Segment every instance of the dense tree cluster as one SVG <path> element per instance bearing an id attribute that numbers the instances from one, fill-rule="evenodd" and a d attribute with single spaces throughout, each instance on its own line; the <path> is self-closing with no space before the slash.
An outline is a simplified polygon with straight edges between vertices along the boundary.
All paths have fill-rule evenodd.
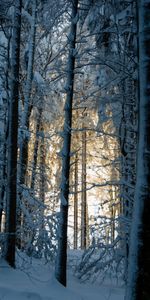
<path id="1" fill-rule="evenodd" d="M 150 274 L 149 245 L 149 183 L 150 169 L 149 156 L 149 77 L 150 63 L 149 44 L 149 35 L 150 1 L 146 0 L 135 1 L 69 0 L 54 1 L 26 0 L 2 0 L 0 5 L 0 176 L 0 254 L 11 266 L 15 268 L 15 254 L 20 251 L 32 257 L 43 258 L 56 262 L 55 275 L 59 282 L 66 286 L 67 248 L 83 249 L 83 256 L 76 271 L 80 279 L 95 278 L 111 266 L 116 266 L 116 272 L 120 272 L 127 283 L 126 300 L 145 300 L 150 298 L 149 278 Z"/>

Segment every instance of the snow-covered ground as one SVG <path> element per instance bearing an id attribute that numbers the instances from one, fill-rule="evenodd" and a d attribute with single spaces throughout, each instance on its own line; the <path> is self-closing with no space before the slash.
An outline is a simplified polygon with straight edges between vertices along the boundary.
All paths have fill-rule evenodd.
<path id="1" fill-rule="evenodd" d="M 84 284 L 79 282 L 69 271 L 68 278 L 68 286 L 69 287 L 65 288 L 56 281 L 54 277 L 54 273 L 52 267 L 46 263 L 46 265 L 39 260 L 33 259 L 30 263 L 25 258 L 20 266 L 20 270 L 17 269 L 15 270 L 11 268 L 3 261 L 0 262 L 0 300 L 65 300 L 123 300 L 124 294 L 124 290 L 118 287 L 114 287 L 110 285 L 100 285 Z"/>

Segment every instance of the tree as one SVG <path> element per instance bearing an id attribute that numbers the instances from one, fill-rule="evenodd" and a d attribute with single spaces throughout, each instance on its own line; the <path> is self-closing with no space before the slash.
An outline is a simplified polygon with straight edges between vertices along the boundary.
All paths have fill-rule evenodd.
<path id="1" fill-rule="evenodd" d="M 0 195 L 0 218 L 1 230 L 4 229 L 4 220 L 2 217 L 5 211 L 6 205 L 6 193 L 7 171 L 7 149 L 8 127 L 8 109 L 9 95 L 10 87 L 9 89 L 10 79 L 10 49 L 11 45 L 12 23 L 12 18 L 8 18 L 8 10 L 10 5 L 9 1 L 2 1 L 0 7 L 0 87 L 1 109 L 1 114 L 0 118 L 1 122 L 0 128 L 1 127 L 0 139 L 1 143 L 0 149 L 1 157 L 1 164 L 2 166 L 0 174 L 0 184 L 1 188 Z"/>
<path id="2" fill-rule="evenodd" d="M 150 238 L 150 224 L 149 220 L 150 208 L 150 134 L 149 136 L 150 128 L 150 103 L 149 105 L 150 93 L 150 38 L 149 34 L 150 30 L 150 24 L 148 20 L 150 19 L 150 1 L 140 0 L 138 5 L 139 27 L 139 99 L 139 123 L 138 142 L 137 165 L 136 183 L 134 207 L 131 232 L 129 255 L 128 282 L 125 300 L 146 300 L 150 299 L 150 259 L 149 255 L 150 251 L 150 246 L 149 242 Z"/>
<path id="3" fill-rule="evenodd" d="M 7 200 L 6 231 L 7 235 L 6 244 L 6 251 L 5 258 L 9 264 L 13 267 L 15 267 L 15 255 L 16 233 L 16 210 L 17 188 L 17 162 L 18 138 L 17 140 L 18 134 L 18 111 L 19 89 L 19 73 L 20 51 L 20 44 L 21 22 L 21 10 L 22 4 L 21 0 L 15 0 L 14 17 L 13 32 L 12 39 L 12 43 L 11 66 L 11 93 L 9 107 L 9 125 L 8 148 L 8 164 L 7 183 L 8 181 L 7 188 Z"/>
<path id="4" fill-rule="evenodd" d="M 17 226 L 20 231 L 21 228 L 21 217 L 22 219 L 21 213 L 22 191 L 23 186 L 26 182 L 26 176 L 28 161 L 28 147 L 29 137 L 28 133 L 30 122 L 30 117 L 33 105 L 31 99 L 32 84 L 33 76 L 33 69 L 35 50 L 35 46 L 36 24 L 36 16 L 37 4 L 36 0 L 32 0 L 32 17 L 31 26 L 30 37 L 27 61 L 27 76 L 25 85 L 24 98 L 24 110 L 22 118 L 22 122 L 21 127 L 23 135 L 22 140 L 20 144 L 19 171 L 19 179 L 20 183 L 19 192 L 19 196 L 17 208 Z M 19 236 L 18 241 L 18 247 L 21 248 L 21 239 Z"/>
<path id="5" fill-rule="evenodd" d="M 76 152 L 75 159 L 74 176 L 74 249 L 77 249 L 78 247 L 78 152 Z"/>
<path id="6" fill-rule="evenodd" d="M 58 244 L 58 251 L 56 263 L 55 275 L 57 280 L 66 287 L 66 275 L 67 253 L 67 235 L 68 213 L 68 209 L 69 187 L 70 160 L 71 140 L 72 114 L 72 108 L 73 98 L 74 90 L 73 92 L 74 82 L 75 55 L 76 42 L 77 22 L 78 4 L 78 0 L 72 0 L 72 7 L 71 26 L 69 38 L 68 42 L 69 44 L 69 52 L 67 69 L 66 100 L 65 106 L 64 111 L 65 109 L 65 115 L 63 137 L 62 162 L 62 173 L 61 190 L 60 201 L 61 199 L 60 212 L 60 218 Z"/>
<path id="7" fill-rule="evenodd" d="M 81 177 L 82 184 L 82 188 L 81 205 L 81 249 L 86 249 L 87 245 L 87 203 L 86 186 L 86 166 L 87 146 L 86 135 L 87 137 L 85 125 L 83 120 L 82 121 L 82 130 L 83 128 L 82 137 L 82 179 Z M 86 107 L 85 110 L 83 113 L 83 119 L 86 116 Z"/>

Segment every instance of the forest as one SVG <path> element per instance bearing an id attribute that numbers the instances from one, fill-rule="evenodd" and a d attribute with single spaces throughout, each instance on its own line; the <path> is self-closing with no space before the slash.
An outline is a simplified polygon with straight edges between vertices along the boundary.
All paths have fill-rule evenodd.
<path id="1" fill-rule="evenodd" d="M 0 299 L 7 300 L 105 300 L 150 300 L 150 144 L 150 0 L 0 0 Z"/>

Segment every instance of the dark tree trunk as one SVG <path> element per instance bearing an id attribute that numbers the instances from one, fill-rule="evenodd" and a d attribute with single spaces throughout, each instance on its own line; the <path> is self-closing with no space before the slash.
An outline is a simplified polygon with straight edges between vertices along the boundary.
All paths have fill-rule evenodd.
<path id="1" fill-rule="evenodd" d="M 34 0 L 32 6 L 32 17 L 31 34 L 29 56 L 28 62 L 27 75 L 25 90 L 24 105 L 24 111 L 22 119 L 22 123 L 23 131 L 25 131 L 25 137 L 23 137 L 20 148 L 20 170 L 19 168 L 20 183 L 21 185 L 25 183 L 27 169 L 28 157 L 28 144 L 29 140 L 26 131 L 29 129 L 30 117 L 32 109 L 31 96 L 32 87 L 33 71 L 34 58 L 35 50 L 35 45 L 36 25 L 36 0 Z"/>
<path id="2" fill-rule="evenodd" d="M 74 249 L 77 249 L 78 245 L 78 155 L 76 152 L 75 163 L 75 168 L 74 175 L 75 181 L 74 198 Z"/>
<path id="3" fill-rule="evenodd" d="M 33 161 L 32 171 L 31 182 L 31 189 L 34 195 L 35 180 L 36 174 L 37 162 L 38 158 L 39 142 L 39 133 L 41 125 L 42 114 L 42 110 L 40 109 L 38 109 L 38 114 L 36 124 L 36 137 L 34 146 Z"/>
<path id="4" fill-rule="evenodd" d="M 2 175 L 2 184 L 0 194 L 0 232 L 2 232 L 2 229 L 4 224 L 2 224 L 2 216 L 5 209 L 6 203 L 5 204 L 6 189 L 7 171 L 7 148 L 8 130 L 8 101 L 6 104 L 4 100 L 3 102 L 4 106 L 4 121 L 3 119 L 4 125 L 4 133 L 3 131 L 4 137 L 3 154 L 3 158 Z"/>
<path id="5" fill-rule="evenodd" d="M 39 193 L 40 201 L 41 201 L 43 205 L 43 209 L 41 206 L 41 221 L 39 227 L 39 241 L 38 250 L 40 255 L 42 255 L 43 245 L 43 239 L 44 221 L 44 209 L 45 197 L 46 179 L 46 150 L 44 134 L 44 127 L 42 123 L 41 126 L 40 130 L 42 134 L 42 136 L 40 146 L 40 151 L 39 156 L 40 154 L 40 162 L 39 160 L 40 166 L 40 176 L 39 189 Z"/>
<path id="6" fill-rule="evenodd" d="M 8 133 L 8 112 L 9 88 L 9 81 L 10 63 L 10 51 L 11 35 L 8 35 L 7 39 L 8 39 L 7 45 L 6 60 L 7 61 L 5 75 L 5 79 L 6 85 L 5 83 L 6 88 L 6 92 L 7 96 L 6 99 L 3 99 L 4 117 L 3 121 L 4 127 L 4 142 L 5 140 L 3 147 L 3 158 L 2 177 L 2 188 L 0 194 L 0 216 L 1 232 L 2 230 L 2 226 L 3 228 L 5 227 L 3 223 L 2 225 L 2 217 L 3 213 L 6 208 L 6 190 L 7 172 L 7 151 Z"/>
<path id="7" fill-rule="evenodd" d="M 66 286 L 66 280 L 67 282 L 66 276 L 67 254 L 67 235 L 68 213 L 69 187 L 70 162 L 71 138 L 72 116 L 73 89 L 74 83 L 75 54 L 74 56 L 76 40 L 77 23 L 74 19 L 77 17 L 78 7 L 78 0 L 72 0 L 72 16 L 70 33 L 70 37 L 68 41 L 69 45 L 69 53 L 67 69 L 68 74 L 67 77 L 67 93 L 65 106 L 64 111 L 65 109 L 64 132 L 63 131 L 64 137 L 62 155 L 62 172 L 61 191 L 61 195 L 60 218 L 60 223 L 58 243 L 58 252 L 57 256 L 55 274 L 56 278 L 62 285 Z"/>
<path id="8" fill-rule="evenodd" d="M 6 247 L 6 252 L 5 257 L 8 263 L 13 267 L 15 267 L 15 255 L 16 233 L 16 208 L 17 186 L 17 154 L 18 146 L 17 148 L 18 132 L 18 110 L 19 88 L 19 72 L 20 50 L 20 44 L 21 22 L 21 8 L 22 4 L 21 0 L 15 0 L 15 7 L 14 20 L 12 40 L 12 46 L 11 69 L 11 95 L 10 100 L 9 121 L 9 125 L 8 148 L 8 168 L 7 201 L 7 211 L 6 218 L 7 216 L 6 227 L 7 238 Z"/>
<path id="9" fill-rule="evenodd" d="M 35 47 L 36 25 L 36 11 L 37 5 L 36 0 L 32 1 L 32 22 L 30 35 L 31 35 L 30 41 L 29 54 L 27 73 L 26 85 L 25 88 L 24 107 L 24 111 L 22 119 L 22 127 L 24 134 L 23 138 L 22 139 L 20 147 L 19 168 L 19 180 L 20 185 L 18 195 L 17 216 L 17 226 L 19 231 L 21 229 L 22 221 L 22 214 L 20 206 L 21 205 L 22 197 L 22 193 L 23 185 L 26 184 L 26 176 L 28 164 L 28 148 L 29 138 L 27 132 L 27 130 L 29 130 L 30 121 L 30 117 L 32 110 L 33 104 L 32 106 L 31 99 L 32 84 L 33 74 L 33 69 L 34 61 Z M 22 248 L 21 241 L 21 236 L 18 236 L 17 243 L 18 248 Z"/>
<path id="10" fill-rule="evenodd" d="M 44 135 L 44 127 L 42 123 L 40 129 L 40 130 L 42 134 L 41 142 L 40 147 L 40 185 L 39 183 L 40 191 L 40 195 L 39 193 L 40 199 L 44 205 L 45 199 L 45 186 L 46 172 L 45 168 L 46 162 L 46 151 Z"/>
<path id="11" fill-rule="evenodd" d="M 87 203 L 86 182 L 86 131 L 84 127 L 84 122 L 83 120 L 83 124 L 82 141 L 82 180 L 82 186 L 81 203 L 81 249 L 86 249 L 87 243 Z M 84 115 L 83 116 L 84 118 Z"/>
<path id="12" fill-rule="evenodd" d="M 133 215 L 132 220 L 133 218 L 131 233 L 129 255 L 129 261 L 128 282 L 125 300 L 150 300 L 150 21 L 150 1 L 142 0 L 138 2 L 139 20 L 139 86 L 140 90 L 139 113 L 139 134 L 138 145 L 137 168 L 135 199 Z"/>

